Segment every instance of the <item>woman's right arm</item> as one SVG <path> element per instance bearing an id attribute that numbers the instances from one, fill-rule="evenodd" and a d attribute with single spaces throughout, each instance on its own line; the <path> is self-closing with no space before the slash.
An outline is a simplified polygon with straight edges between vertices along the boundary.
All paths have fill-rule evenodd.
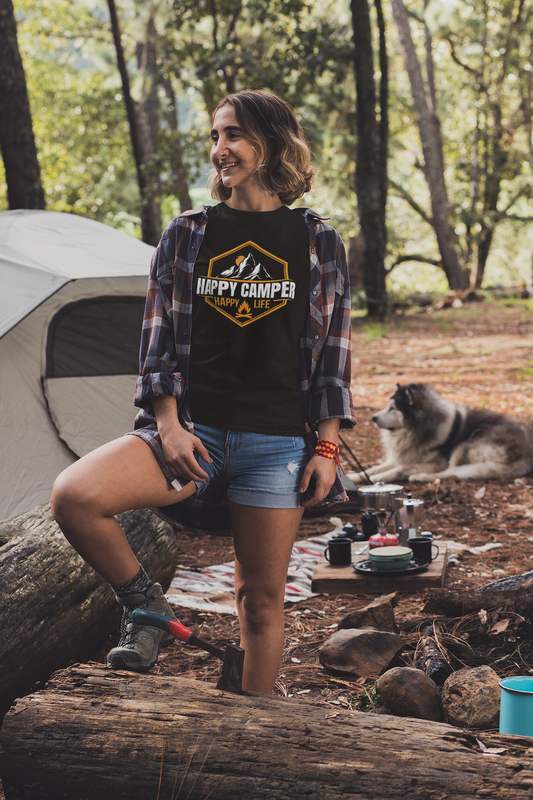
<path id="1" fill-rule="evenodd" d="M 211 463 L 211 459 L 206 449 L 199 438 L 182 427 L 178 419 L 176 398 L 169 395 L 161 395 L 152 398 L 152 403 L 162 444 L 165 460 L 172 472 L 179 478 L 203 482 L 208 478 L 207 474 L 199 465 L 195 455 L 195 450 L 204 461 Z"/>

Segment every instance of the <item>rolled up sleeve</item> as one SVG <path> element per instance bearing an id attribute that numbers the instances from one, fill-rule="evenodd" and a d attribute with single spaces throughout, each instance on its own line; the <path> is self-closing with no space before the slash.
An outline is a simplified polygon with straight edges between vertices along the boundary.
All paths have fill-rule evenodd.
<path id="1" fill-rule="evenodd" d="M 332 274 L 334 265 L 335 279 L 329 283 L 335 288 L 323 300 L 323 322 L 322 335 L 324 339 L 315 375 L 310 388 L 309 399 L 309 423 L 315 430 L 321 419 L 338 418 L 341 422 L 341 428 L 351 428 L 356 424 L 351 389 L 351 303 L 349 279 L 344 246 L 339 235 L 330 228 L 329 231 L 335 235 L 335 246 L 331 247 L 332 242 L 330 234 L 321 254 L 321 264 L 327 263 L 326 271 Z M 320 246 L 320 234 L 317 238 L 317 245 Z"/>
<path id="2" fill-rule="evenodd" d="M 184 380 L 178 368 L 178 360 L 176 351 L 174 327 L 172 322 L 173 292 L 174 237 L 171 223 L 167 229 L 152 259 L 141 337 L 140 354 L 140 374 L 136 384 L 134 399 L 135 407 L 151 410 L 151 398 L 160 395 L 170 395 L 180 399 L 184 390 Z"/>

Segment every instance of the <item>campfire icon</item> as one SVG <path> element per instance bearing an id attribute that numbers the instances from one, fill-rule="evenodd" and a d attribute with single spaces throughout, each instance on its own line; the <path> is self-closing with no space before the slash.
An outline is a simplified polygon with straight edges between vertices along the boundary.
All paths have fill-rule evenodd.
<path id="1" fill-rule="evenodd" d="M 244 301 L 238 306 L 236 314 L 236 318 L 246 318 L 251 319 L 252 317 L 251 308 L 247 302 Z"/>

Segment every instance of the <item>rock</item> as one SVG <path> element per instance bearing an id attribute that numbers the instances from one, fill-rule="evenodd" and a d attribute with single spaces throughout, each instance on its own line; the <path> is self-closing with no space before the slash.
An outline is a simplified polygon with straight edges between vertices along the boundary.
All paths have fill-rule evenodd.
<path id="1" fill-rule="evenodd" d="M 368 628 L 363 629 L 349 629 L 336 632 L 319 648 L 319 661 L 327 669 L 351 673 L 361 677 L 377 678 L 391 663 L 404 647 L 405 643 L 401 636 L 394 633 L 379 631 Z"/>
<path id="2" fill-rule="evenodd" d="M 488 666 L 483 666 L 476 668 L 465 668 L 452 673 L 443 685 L 442 704 L 445 720 L 450 724 L 464 728 L 483 729 L 498 728 L 500 704 L 500 691 L 498 675 Z"/>
<path id="3" fill-rule="evenodd" d="M 403 667 L 395 667 L 385 672 L 378 680 L 376 689 L 381 698 L 383 705 L 395 715 L 441 722 L 443 717 L 440 692 L 432 679 L 424 672 L 415 668 Z"/>
<path id="4" fill-rule="evenodd" d="M 348 629 L 375 628 L 376 630 L 387 631 L 398 633 L 399 629 L 396 623 L 393 608 L 397 603 L 396 596 L 396 592 L 390 594 L 380 596 L 363 608 L 354 610 L 344 617 L 339 624 L 339 630 Z"/>

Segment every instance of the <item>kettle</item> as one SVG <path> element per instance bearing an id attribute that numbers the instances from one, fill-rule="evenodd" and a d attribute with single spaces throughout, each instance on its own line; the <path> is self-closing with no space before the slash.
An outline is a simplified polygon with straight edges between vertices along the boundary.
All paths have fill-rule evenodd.
<path id="1" fill-rule="evenodd" d="M 421 528 L 421 523 L 423 500 L 412 498 L 412 493 L 407 493 L 407 498 L 401 498 L 402 505 L 395 513 L 395 525 L 400 545 L 406 545 L 409 538 L 419 535 Z"/>

